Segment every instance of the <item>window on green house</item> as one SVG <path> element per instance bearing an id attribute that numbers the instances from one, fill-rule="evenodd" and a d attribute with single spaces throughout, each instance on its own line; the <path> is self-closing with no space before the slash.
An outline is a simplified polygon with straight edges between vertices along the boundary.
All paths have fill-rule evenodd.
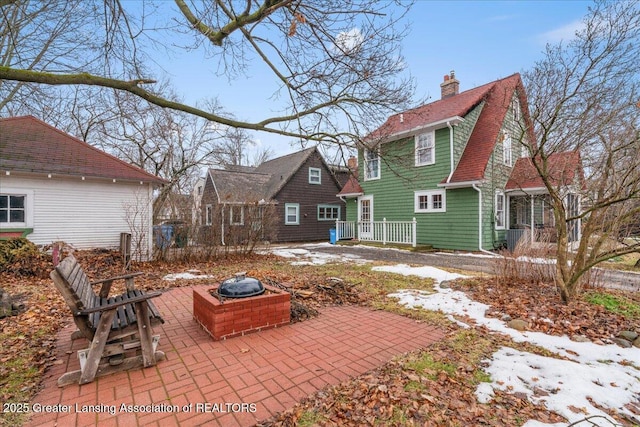
<path id="1" fill-rule="evenodd" d="M 495 195 L 495 229 L 505 229 L 505 197 L 504 193 L 498 192 Z"/>
<path id="2" fill-rule="evenodd" d="M 508 166 L 512 166 L 512 142 L 511 137 L 506 131 L 503 135 L 503 158 L 504 164 Z"/>
<path id="3" fill-rule="evenodd" d="M 435 163 L 435 133 L 436 132 L 432 131 L 421 134 L 415 136 L 415 166 L 429 165 Z"/>
<path id="4" fill-rule="evenodd" d="M 415 213 L 423 213 L 446 212 L 446 194 L 445 190 L 432 190 L 428 191 L 415 191 L 414 209 Z"/>
<path id="5" fill-rule="evenodd" d="M 371 180 L 380 178 L 380 161 L 379 152 L 376 150 L 372 150 L 364 149 L 364 160 L 365 176 L 365 180 Z"/>

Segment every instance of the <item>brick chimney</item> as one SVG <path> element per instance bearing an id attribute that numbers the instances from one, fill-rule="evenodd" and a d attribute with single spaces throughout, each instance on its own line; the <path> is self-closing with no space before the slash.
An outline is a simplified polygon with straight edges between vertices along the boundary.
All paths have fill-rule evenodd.
<path id="1" fill-rule="evenodd" d="M 358 165 L 357 158 L 353 156 L 352 156 L 348 158 L 347 164 L 349 171 L 349 173 L 355 177 L 356 178 L 358 178 Z"/>
<path id="2" fill-rule="evenodd" d="M 449 75 L 444 75 L 444 81 L 441 85 L 441 99 L 445 99 L 458 94 L 459 92 L 459 81 L 455 77 L 455 72 L 452 70 Z"/>

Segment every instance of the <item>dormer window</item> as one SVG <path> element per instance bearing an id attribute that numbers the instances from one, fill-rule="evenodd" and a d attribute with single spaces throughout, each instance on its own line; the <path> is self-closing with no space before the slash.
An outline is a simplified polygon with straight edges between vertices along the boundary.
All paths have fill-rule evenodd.
<path id="1" fill-rule="evenodd" d="M 435 162 L 435 134 L 434 130 L 429 132 L 423 133 L 415 136 L 415 166 L 420 166 L 434 164 Z"/>

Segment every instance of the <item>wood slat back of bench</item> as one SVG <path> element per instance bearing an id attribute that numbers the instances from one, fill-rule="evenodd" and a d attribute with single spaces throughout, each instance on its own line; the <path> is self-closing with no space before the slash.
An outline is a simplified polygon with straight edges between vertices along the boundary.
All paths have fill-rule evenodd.
<path id="1" fill-rule="evenodd" d="M 70 308 L 74 313 L 85 308 L 93 308 L 99 299 L 92 287 L 88 278 L 77 261 L 74 256 L 68 256 L 57 265 L 55 270 L 62 280 L 60 285 L 65 289 L 60 289 L 61 286 L 58 286 Z"/>

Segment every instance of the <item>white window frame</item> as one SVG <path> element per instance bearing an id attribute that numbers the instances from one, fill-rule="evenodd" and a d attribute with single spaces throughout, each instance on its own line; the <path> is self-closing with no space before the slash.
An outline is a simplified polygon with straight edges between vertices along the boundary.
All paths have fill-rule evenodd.
<path id="1" fill-rule="evenodd" d="M 446 190 L 425 190 L 423 191 L 416 191 L 414 194 L 414 213 L 437 213 L 446 212 Z M 441 199 L 442 204 L 441 208 L 434 208 L 434 196 L 441 196 L 442 200 Z M 427 208 L 421 208 L 420 206 L 420 197 L 427 197 Z"/>
<path id="2" fill-rule="evenodd" d="M 322 169 L 318 168 L 309 167 L 309 175 L 308 180 L 309 184 L 320 185 L 321 183 L 321 170 Z"/>
<path id="3" fill-rule="evenodd" d="M 380 157 L 379 150 L 369 150 L 365 148 L 363 153 L 364 159 L 365 181 L 375 180 L 380 179 Z M 369 162 L 375 162 L 375 171 L 369 167 Z M 375 158 L 369 155 L 369 153 L 375 153 Z M 375 172 L 375 174 L 370 173 Z"/>
<path id="4" fill-rule="evenodd" d="M 502 230 L 506 229 L 506 197 L 503 191 L 496 191 L 494 199 L 494 207 L 495 229 L 498 230 Z M 498 200 L 502 198 L 502 209 L 499 209 Z"/>
<path id="5" fill-rule="evenodd" d="M 512 105 L 513 113 L 513 119 L 516 123 L 516 124 L 520 121 L 521 117 L 521 109 L 520 102 L 516 95 L 513 99 Z"/>
<path id="6" fill-rule="evenodd" d="M 4 228 L 10 229 L 29 228 L 33 228 L 34 208 L 34 194 L 33 190 L 19 189 L 7 189 L 2 190 L 1 196 L 15 196 L 24 197 L 24 221 L 20 222 L 10 222 L 10 213 L 8 209 L 8 222 L 1 222 Z M 11 203 L 9 199 L 7 203 Z"/>
<path id="7" fill-rule="evenodd" d="M 416 135 L 415 135 L 414 139 L 415 149 L 415 167 L 419 166 L 430 165 L 435 164 L 435 131 L 430 131 Z M 423 152 L 430 153 L 430 160 L 420 162 L 420 154 Z M 425 146 L 421 146 L 421 140 L 427 137 L 427 142 Z"/>
<path id="8" fill-rule="evenodd" d="M 317 207 L 317 221 L 335 221 L 340 219 L 341 212 L 340 205 L 330 204 L 318 204 Z M 335 210 L 336 216 L 327 217 L 328 208 L 333 213 Z M 324 215 L 321 215 L 321 209 L 324 209 Z"/>
<path id="9" fill-rule="evenodd" d="M 504 132 L 503 135 L 502 147 L 503 149 L 503 161 L 504 165 L 509 166 L 513 166 L 512 149 L 512 140 L 510 135 L 508 132 Z"/>
<path id="10" fill-rule="evenodd" d="M 296 203 L 286 203 L 284 208 L 285 210 L 285 225 L 299 225 L 300 223 L 300 205 Z M 289 218 L 289 208 L 291 208 L 295 209 L 295 220 L 290 222 Z"/>
<path id="11" fill-rule="evenodd" d="M 229 210 L 229 221 L 230 225 L 244 225 L 244 206 L 240 205 L 230 205 Z M 238 208 L 240 209 L 240 222 L 234 222 L 234 215 L 235 209 L 239 209 Z"/>

